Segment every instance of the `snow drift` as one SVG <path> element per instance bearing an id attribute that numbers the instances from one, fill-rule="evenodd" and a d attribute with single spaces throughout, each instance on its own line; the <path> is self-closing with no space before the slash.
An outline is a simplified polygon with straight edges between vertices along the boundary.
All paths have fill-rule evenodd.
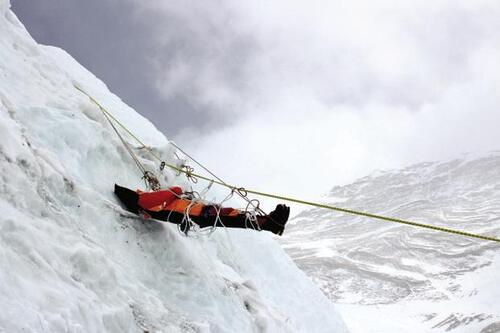
<path id="1" fill-rule="evenodd" d="M 0 331 L 11 332 L 176 332 L 246 332 L 261 331 L 344 332 L 345 328 L 334 307 L 282 251 L 271 236 L 264 232 L 219 230 L 210 237 L 184 238 L 174 225 L 138 219 L 122 213 L 112 192 L 114 182 L 133 188 L 144 188 L 133 163 L 96 106 L 73 87 L 74 83 L 86 90 L 168 161 L 174 163 L 173 150 L 164 136 L 149 122 L 108 91 L 105 85 L 61 49 L 36 44 L 10 9 L 10 1 L 0 0 L 0 302 Z M 183 183 L 174 174 L 166 172 L 168 184 Z M 145 154 L 141 160 L 152 168 L 158 168 Z"/>

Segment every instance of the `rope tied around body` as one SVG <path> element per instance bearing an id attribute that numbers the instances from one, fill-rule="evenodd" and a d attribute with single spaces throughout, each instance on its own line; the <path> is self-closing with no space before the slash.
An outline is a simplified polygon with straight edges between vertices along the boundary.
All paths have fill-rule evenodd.
<path id="1" fill-rule="evenodd" d="M 500 243 L 500 238 L 491 236 L 477 234 L 454 229 L 400 219 L 359 211 L 334 206 L 295 198 L 286 196 L 248 189 L 231 185 L 225 182 L 174 143 L 170 141 L 171 144 L 215 178 L 210 178 L 194 173 L 194 169 L 190 167 L 188 169 L 184 164 L 180 167 L 175 166 L 164 161 L 157 155 L 129 130 L 103 107 L 92 97 L 76 85 L 75 88 L 88 97 L 96 104 L 105 115 L 108 121 L 116 132 L 138 166 L 144 174 L 146 171 L 140 162 L 133 153 L 128 145 L 117 131 L 110 119 L 112 119 L 144 148 L 161 163 L 159 168 L 162 170 L 166 167 L 176 170 L 179 174 L 183 173 L 191 180 L 196 179 L 195 183 L 200 179 L 231 189 L 231 194 L 236 193 L 258 212 L 268 215 L 262 209 L 254 204 L 247 196 L 250 194 L 297 203 L 314 207 L 326 209 L 352 215 L 362 216 L 374 219 L 397 223 L 422 228 L 473 238 Z M 270 217 L 271 222 L 278 223 Z"/>

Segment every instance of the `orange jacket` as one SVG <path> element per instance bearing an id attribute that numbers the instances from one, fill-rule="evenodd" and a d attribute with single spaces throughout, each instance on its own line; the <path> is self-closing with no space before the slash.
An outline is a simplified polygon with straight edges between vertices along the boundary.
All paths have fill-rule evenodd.
<path id="1" fill-rule="evenodd" d="M 180 198 L 183 193 L 182 189 L 176 185 L 175 187 L 171 187 L 167 190 L 163 190 L 154 192 L 145 192 L 138 190 L 136 191 L 139 195 L 138 205 L 145 210 L 157 212 L 164 211 L 172 211 L 184 214 L 189 206 L 189 215 L 194 216 L 200 216 L 205 205 L 201 203 L 194 203 L 193 205 L 192 200 Z M 221 215 L 226 216 L 235 216 L 241 213 L 237 210 L 232 208 L 223 208 L 220 212 Z M 209 215 L 213 215 L 211 211 Z"/>

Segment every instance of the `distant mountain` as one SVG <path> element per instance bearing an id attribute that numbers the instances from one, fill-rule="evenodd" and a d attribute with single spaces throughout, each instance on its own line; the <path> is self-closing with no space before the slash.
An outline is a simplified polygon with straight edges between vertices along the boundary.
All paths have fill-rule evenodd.
<path id="1" fill-rule="evenodd" d="M 382 221 L 342 214 L 322 209 L 311 209 L 301 213 L 292 220 L 282 241 L 284 247 L 294 260 L 321 288 L 328 297 L 338 304 L 349 327 L 353 332 L 445 332 L 500 332 L 500 244 Z M 469 156 L 442 163 L 421 163 L 401 170 L 377 172 L 348 185 L 334 187 L 324 201 L 331 205 L 493 236 L 500 237 L 500 152 L 494 152 L 483 156 Z"/>

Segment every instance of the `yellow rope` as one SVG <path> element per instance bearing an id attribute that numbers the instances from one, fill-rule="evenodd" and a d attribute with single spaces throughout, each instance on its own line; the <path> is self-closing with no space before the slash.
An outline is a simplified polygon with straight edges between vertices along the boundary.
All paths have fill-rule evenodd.
<path id="1" fill-rule="evenodd" d="M 104 114 L 109 121 L 109 117 L 116 122 L 119 126 L 141 145 L 141 148 L 145 148 L 152 156 L 160 162 L 160 171 L 166 166 L 179 172 L 179 173 L 184 173 L 191 180 L 196 183 L 197 182 L 196 178 L 201 178 L 210 181 L 209 178 L 202 177 L 197 175 L 192 172 L 194 170 L 187 168 L 187 171 L 183 168 L 179 168 L 176 166 L 169 164 L 161 159 L 151 148 L 147 146 L 125 126 L 102 106 L 101 104 L 90 95 L 78 86 L 74 85 L 75 88 L 88 97 L 91 101 L 97 105 Z M 201 164 L 174 143 L 170 142 L 171 144 L 182 152 L 192 160 L 199 165 L 206 171 L 218 180 L 217 184 L 227 187 L 232 188 L 230 186 Z M 238 195 L 262 214 L 267 215 L 262 208 L 254 206 L 251 200 L 250 200 L 240 193 L 240 191 L 235 191 Z"/>
<path id="2" fill-rule="evenodd" d="M 476 234 L 453 229 L 405 220 L 348 209 L 333 206 L 294 198 L 286 196 L 279 195 L 253 190 L 246 189 L 241 187 L 234 186 L 227 183 L 199 175 L 191 171 L 187 171 L 178 167 L 165 162 L 158 156 L 138 138 L 106 110 L 94 99 L 84 91 L 77 86 L 74 87 L 90 98 L 96 104 L 134 139 L 151 153 L 154 157 L 165 165 L 172 169 L 190 176 L 202 179 L 228 188 L 234 191 L 239 191 L 243 190 L 247 193 L 297 203 L 344 213 L 354 215 L 362 216 L 370 218 L 412 226 L 434 230 L 483 240 L 492 241 L 500 243 L 500 238 L 489 236 Z"/>
<path id="3" fill-rule="evenodd" d="M 341 208 L 329 205 L 312 202 L 278 195 L 256 191 L 250 190 L 245 190 L 249 193 L 288 201 L 330 210 L 361 216 L 392 222 L 428 229 L 439 231 L 485 240 L 500 242 L 499 238 L 471 233 L 453 229 L 415 222 L 368 213 L 359 211 Z"/>

